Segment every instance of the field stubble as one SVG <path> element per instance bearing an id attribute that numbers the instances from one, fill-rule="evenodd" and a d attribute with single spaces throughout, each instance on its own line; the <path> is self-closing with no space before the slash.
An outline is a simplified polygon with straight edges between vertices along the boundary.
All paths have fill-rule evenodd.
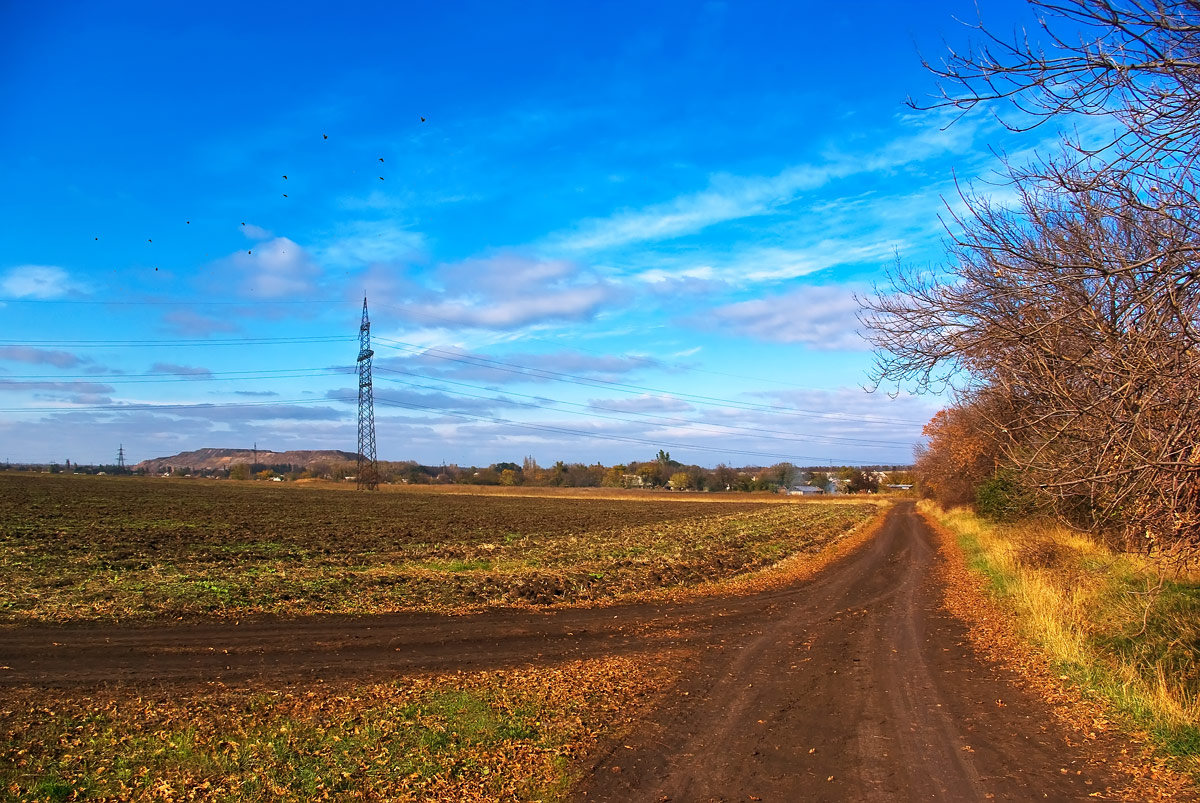
<path id="1" fill-rule="evenodd" d="M 129 478 L 50 477 L 0 474 L 0 615 L 1 622 L 155 619 L 206 616 L 238 618 L 256 614 L 379 613 L 412 610 L 463 612 L 489 606 L 536 606 L 597 603 L 649 589 L 673 589 L 726 580 L 767 567 L 797 553 L 815 553 L 876 514 L 876 504 L 847 500 L 839 503 L 779 504 L 763 501 L 713 503 L 681 500 L 431 494 L 354 494 L 314 489 L 225 482 L 167 482 Z"/>

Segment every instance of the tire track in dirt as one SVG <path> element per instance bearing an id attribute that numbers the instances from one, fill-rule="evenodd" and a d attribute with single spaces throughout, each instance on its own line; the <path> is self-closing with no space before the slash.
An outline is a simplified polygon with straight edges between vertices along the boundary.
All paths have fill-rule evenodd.
<path id="1" fill-rule="evenodd" d="M 1079 800 L 1105 798 L 1105 790 L 1116 782 L 1097 744 L 1073 745 L 1072 736 L 1056 723 L 1048 706 L 1021 688 L 1015 677 L 980 660 L 967 645 L 964 625 L 943 610 L 934 571 L 937 554 L 932 533 L 908 503 L 894 508 L 873 543 L 827 570 L 787 600 L 782 615 L 746 632 L 744 639 L 710 643 L 691 674 L 630 738 L 602 752 L 577 799 L 587 801 L 892 801 Z"/>

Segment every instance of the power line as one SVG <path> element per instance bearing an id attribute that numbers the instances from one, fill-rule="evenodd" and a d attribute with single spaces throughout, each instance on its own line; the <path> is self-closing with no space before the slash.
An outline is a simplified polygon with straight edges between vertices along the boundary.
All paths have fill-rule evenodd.
<path id="1" fill-rule="evenodd" d="M 63 413 L 86 412 L 135 412 L 165 410 L 216 409 L 284 405 L 317 405 L 329 402 L 351 402 L 355 400 L 350 397 L 328 397 L 321 399 L 304 399 L 276 400 L 257 402 L 237 402 L 185 403 L 173 404 L 167 403 L 91 405 L 63 407 L 15 408 L 0 408 L 1 413 Z"/>
<path id="2" fill-rule="evenodd" d="M 7 304 L 91 305 L 96 306 L 232 306 L 255 307 L 265 305 L 321 305 L 354 304 L 354 300 L 264 300 L 250 299 L 242 301 L 188 299 L 184 300 L 158 300 L 124 301 L 86 299 L 40 299 L 18 298 L 0 298 L 0 303 Z"/>
<path id="3" fill-rule="evenodd" d="M 40 378 L 53 381 L 73 379 L 72 384 L 103 386 L 111 385 L 140 384 L 215 382 L 275 379 L 314 378 L 354 373 L 345 369 L 339 371 L 319 369 L 315 372 L 299 373 L 275 373 L 269 376 L 264 374 L 255 374 L 244 376 L 225 376 L 220 374 L 240 372 L 220 372 L 209 374 L 176 374 L 174 379 L 132 377 L 120 376 L 98 379 L 94 376 L 82 377 L 55 377 L 51 375 Z M 20 381 L 9 381 L 18 378 L 0 375 L 0 385 L 12 389 L 28 384 L 33 390 L 46 382 L 29 381 L 28 377 Z"/>
<path id="4" fill-rule="evenodd" d="M 352 300 L 307 299 L 301 300 L 250 300 L 242 301 L 189 299 L 185 300 L 160 300 L 128 301 L 61 299 L 7 299 L 0 299 L 0 304 L 59 304 L 105 306 L 239 306 L 248 307 L 266 305 L 348 305 L 357 302 Z M 824 390 L 816 387 L 774 379 L 724 372 L 693 366 L 666 363 L 656 358 L 629 354 L 611 355 L 575 344 L 565 348 L 572 351 L 599 356 L 613 356 L 655 368 L 725 377 L 809 390 Z M 375 306 L 398 311 L 410 317 L 432 321 L 436 321 L 460 328 L 461 322 L 425 311 L 402 305 L 377 303 Z M 563 349 L 562 342 L 526 333 L 520 339 L 546 343 Z"/>
<path id="5" fill-rule="evenodd" d="M 617 358 L 643 363 L 648 366 L 662 369 L 701 373 L 810 390 L 821 390 L 823 389 L 775 379 L 769 379 L 722 372 L 685 365 L 672 365 L 651 357 L 644 357 L 636 355 L 622 354 Z M 449 325 L 457 329 L 462 326 L 461 322 L 425 311 L 418 311 L 411 307 L 400 305 L 377 304 L 377 306 L 396 310 L 412 317 L 438 321 Z M 523 333 L 521 340 L 533 340 L 563 348 L 562 342 Z M 586 349 L 577 344 L 567 347 L 568 350 L 600 356 L 613 356 L 597 350 Z"/>
<path id="6" fill-rule="evenodd" d="M 923 424 L 923 421 L 875 416 L 854 416 L 838 413 L 828 413 L 700 395 L 671 391 L 650 387 L 593 378 L 519 365 L 498 360 L 419 346 L 401 341 L 384 338 L 376 338 L 376 342 L 386 347 L 419 355 L 429 355 L 435 358 L 508 373 L 604 389 L 609 388 L 628 393 L 649 393 L 661 397 L 720 407 L 828 420 L 855 422 L 905 424 Z"/>
<path id="7" fill-rule="evenodd" d="M 577 436 L 601 440 L 625 442 L 651 446 L 700 451 L 725 454 L 736 454 L 775 459 L 826 462 L 831 460 L 845 464 L 863 463 L 867 461 L 837 459 L 824 456 L 796 455 L 714 447 L 639 438 L 608 433 L 599 433 L 554 426 L 519 422 L 497 417 L 445 411 L 439 408 L 398 401 L 379 396 L 375 399 L 381 404 L 408 409 L 427 411 L 463 419 L 510 425 L 525 429 Z"/>
<path id="8" fill-rule="evenodd" d="M 911 443 L 808 434 L 699 421 L 579 403 L 569 402 L 507 391 L 503 394 L 531 399 L 548 401 L 554 404 L 582 408 L 578 410 L 562 410 L 549 405 L 522 402 L 408 382 L 388 377 L 380 377 L 384 380 L 411 387 L 518 406 L 640 424 L 648 424 L 652 421 L 668 422 L 673 425 L 681 424 L 694 431 L 712 434 L 727 434 L 732 431 L 771 436 L 776 439 L 800 442 L 827 442 L 833 445 L 839 444 L 878 447 L 911 448 Z M 432 381 L 452 384 L 486 391 L 490 389 L 451 380 L 432 379 Z M 431 378 L 394 369 L 378 368 L 382 372 L 399 374 L 426 379 Z M 601 414 L 597 411 L 623 414 L 618 416 Z M 642 418 L 629 418 L 624 415 L 636 415 Z"/>
<path id="9" fill-rule="evenodd" d="M 269 345 L 349 342 L 355 339 L 345 336 L 316 336 L 310 337 L 254 338 L 156 340 L 0 340 L 0 346 L 22 346 L 76 348 L 148 347 L 174 347 L 244 345 Z"/>
<path id="10" fill-rule="evenodd" d="M 911 444 L 904 442 L 803 433 L 700 421 L 549 398 L 503 390 L 504 396 L 514 396 L 552 404 L 524 403 L 501 397 L 481 395 L 383 377 L 387 381 L 421 389 L 523 407 L 603 418 L 630 423 L 647 424 L 660 421 L 669 425 L 682 425 L 693 431 L 720 434 L 744 432 L 754 435 L 768 435 L 782 440 L 890 448 L 905 448 Z M 208 373 L 199 375 L 183 372 L 163 372 L 143 374 L 135 377 L 107 377 L 99 380 L 93 375 L 18 375 L 0 379 L 0 385 L 16 386 L 24 383 L 9 380 L 50 379 L 87 379 L 92 385 L 179 382 L 243 381 L 266 378 L 285 379 L 347 375 L 355 372 L 351 368 L 307 368 Z M 393 369 L 379 368 L 382 372 L 418 378 L 433 382 L 486 391 L 491 389 L 472 384 Z M 576 410 L 562 410 L 552 405 L 580 408 Z M 55 408 L 70 410 L 87 409 L 83 407 Z M 620 415 L 602 415 L 615 412 Z"/>
<path id="11" fill-rule="evenodd" d="M 68 375 L 58 374 L 22 375 L 3 374 L 2 379 L 43 380 L 58 380 L 77 379 L 108 383 L 152 377 L 200 377 L 221 376 L 238 374 L 255 375 L 251 378 L 270 378 L 277 375 L 295 372 L 313 372 L 316 376 L 323 372 L 353 372 L 352 368 L 330 367 L 326 366 L 286 369 L 259 369 L 240 371 L 210 371 L 204 370 L 165 372 L 149 372 L 137 374 L 117 374 L 113 375 L 99 374 Z"/>

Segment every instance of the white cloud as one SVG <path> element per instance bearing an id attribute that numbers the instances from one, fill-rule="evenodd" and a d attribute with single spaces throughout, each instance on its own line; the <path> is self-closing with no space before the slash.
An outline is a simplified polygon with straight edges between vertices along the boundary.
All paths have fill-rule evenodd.
<path id="1" fill-rule="evenodd" d="M 714 283 L 737 287 L 763 283 L 779 282 L 803 277 L 835 266 L 884 262 L 904 243 L 879 236 L 854 239 L 827 238 L 808 245 L 793 247 L 750 246 L 721 254 L 704 254 L 705 264 L 695 266 L 696 254 L 664 254 L 655 256 L 656 266 L 636 274 L 636 278 L 650 285 L 650 289 L 676 292 L 680 284 L 693 284 L 702 289 Z"/>
<path id="2" fill-rule="evenodd" d="M 643 394 L 635 397 L 612 398 L 606 399 L 589 399 L 588 404 L 593 407 L 632 413 L 684 412 L 696 409 L 691 404 L 676 398 Z"/>
<path id="3" fill-rule="evenodd" d="M 792 200 L 799 191 L 819 187 L 830 179 L 845 174 L 849 168 L 843 165 L 829 165 L 824 167 L 802 166 L 789 168 L 774 176 L 745 177 L 718 175 L 711 179 L 709 188 L 639 210 L 626 210 L 607 218 L 584 221 L 571 232 L 552 238 L 551 244 L 567 251 L 591 251 L 604 250 L 634 243 L 667 239 L 695 232 L 717 223 L 766 213 L 775 207 Z"/>
<path id="4" fill-rule="evenodd" d="M 776 343 L 796 343 L 823 350 L 845 349 L 860 350 L 867 348 L 865 341 L 856 333 L 858 304 L 853 295 L 853 289 L 845 286 L 815 286 L 801 288 L 781 295 L 734 303 L 711 310 L 709 325 L 726 326 L 738 334 Z"/>
<path id="5" fill-rule="evenodd" d="M 279 237 L 264 243 L 260 243 L 246 252 L 237 252 L 226 259 L 240 276 L 243 293 L 257 297 L 278 298 L 311 293 L 316 287 L 316 282 L 321 274 L 320 268 L 315 264 L 301 246 L 286 237 Z"/>
<path id="6" fill-rule="evenodd" d="M 441 285 L 441 294 L 404 306 L 417 318 L 435 325 L 465 326 L 486 329 L 510 329 L 551 321 L 577 321 L 590 319 L 603 307 L 621 300 L 625 293 L 619 288 L 588 273 L 574 263 L 560 260 L 544 260 L 508 254 L 470 260 L 440 268 L 430 280 Z"/>
<path id="7" fill-rule="evenodd" d="M 572 351 L 561 351 L 545 353 L 526 353 L 482 354 L 451 347 L 443 347 L 403 356 L 377 357 L 375 364 L 385 369 L 399 369 L 433 379 L 451 379 L 498 385 L 510 383 L 541 382 L 553 381 L 556 375 L 561 374 L 606 380 L 614 380 L 639 370 L 664 367 L 656 359 L 593 355 Z"/>
<path id="8" fill-rule="evenodd" d="M 313 250 L 316 258 L 324 264 L 340 267 L 362 267 L 379 263 L 392 263 L 412 260 L 421 256 L 425 247 L 425 240 L 422 234 L 397 225 L 389 221 L 358 221 L 340 228 L 334 238 L 326 244 Z"/>
<path id="9" fill-rule="evenodd" d="M 0 294 L 15 298 L 48 299 L 60 298 L 67 295 L 85 292 L 85 287 L 71 278 L 68 272 L 61 267 L 40 265 L 22 265 L 10 269 L 0 280 Z"/>
<path id="10" fill-rule="evenodd" d="M 13 392 L 46 391 L 69 393 L 111 393 L 115 390 L 112 386 L 91 382 L 67 381 L 65 382 L 0 380 L 0 391 Z"/>
<path id="11" fill-rule="evenodd" d="M 269 239 L 273 236 L 271 232 L 256 225 L 243 223 L 239 228 L 245 237 L 257 241 L 261 241 Z"/>

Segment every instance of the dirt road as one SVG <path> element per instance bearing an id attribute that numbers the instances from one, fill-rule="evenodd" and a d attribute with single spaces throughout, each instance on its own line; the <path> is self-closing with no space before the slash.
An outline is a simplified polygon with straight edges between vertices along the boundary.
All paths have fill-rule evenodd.
<path id="1" fill-rule="evenodd" d="M 1045 704 L 1021 690 L 1013 677 L 980 661 L 966 645 L 964 625 L 944 612 L 933 569 L 938 558 L 932 533 L 909 504 L 895 507 L 875 541 L 794 592 L 777 615 L 764 617 L 742 636 L 708 643 L 692 675 L 632 738 L 599 757 L 590 786 L 579 797 L 589 801 L 874 801 L 1077 800 L 1102 798 L 1112 782 L 1097 745 L 1071 746 L 1072 739 L 1055 724 Z"/>
<path id="2" fill-rule="evenodd" d="M 417 615 L 137 627 L 28 627 L 0 630 L 0 686 L 82 687 L 113 682 L 138 685 L 214 679 L 301 682 L 309 678 L 387 677 L 411 671 L 487 668 L 623 652 L 652 656 L 670 646 L 690 650 L 682 681 L 630 736 L 600 753 L 579 798 L 588 801 L 855 801 L 1082 800 L 1114 783 L 1095 743 L 1074 746 L 1042 702 L 1021 690 L 1013 677 L 981 661 L 966 644 L 963 625 L 943 611 L 934 570 L 938 558 L 933 535 L 909 505 L 896 506 L 873 541 L 806 582 L 750 596 L 706 599 L 688 604 L 634 605 L 537 613 L 502 611 L 455 618 Z"/>

